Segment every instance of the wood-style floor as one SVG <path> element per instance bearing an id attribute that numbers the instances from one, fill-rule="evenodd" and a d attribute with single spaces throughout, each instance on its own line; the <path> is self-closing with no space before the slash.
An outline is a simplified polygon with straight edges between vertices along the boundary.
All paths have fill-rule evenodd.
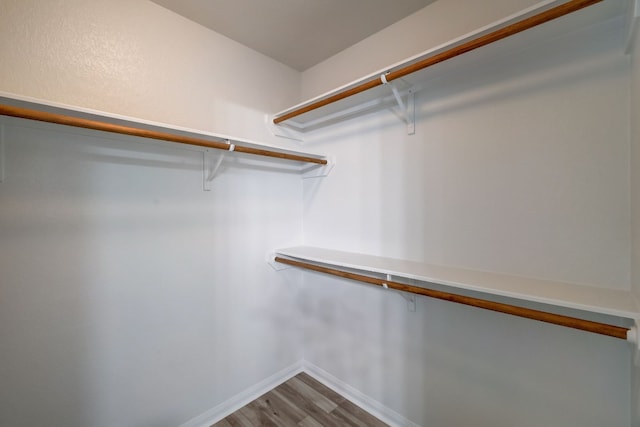
<path id="1" fill-rule="evenodd" d="M 306 374 L 301 373 L 215 424 L 211 427 L 229 427 L 233 426 L 248 427 L 316 427 L 337 426 L 382 427 L 387 425 Z"/>

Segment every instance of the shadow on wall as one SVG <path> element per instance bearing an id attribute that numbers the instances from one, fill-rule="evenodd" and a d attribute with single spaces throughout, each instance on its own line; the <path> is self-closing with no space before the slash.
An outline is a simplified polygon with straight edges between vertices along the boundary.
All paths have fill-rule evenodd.
<path id="1" fill-rule="evenodd" d="M 339 158 L 336 168 L 322 183 L 305 183 L 305 243 L 405 259 L 620 288 L 629 287 L 628 122 L 628 65 L 613 35 L 567 51 L 567 39 L 436 79 L 417 95 L 416 135 L 409 137 L 394 115 L 384 111 L 329 127 L 310 137 L 310 144 Z M 381 289 L 309 273 L 308 284 L 306 358 L 376 400 L 421 425 L 554 426 L 629 426 L 629 346 L 621 341 L 418 296 L 417 312 L 407 312 L 404 300 Z"/>
<path id="2" fill-rule="evenodd" d="M 52 126 L 22 125 L 6 125 L 6 179 L 0 186 L 0 269 L 4 274 L 0 286 L 0 315 L 2 394 L 0 401 L 0 424 L 15 426 L 46 424 L 74 426 L 97 425 L 177 425 L 199 411 L 198 402 L 183 402 L 175 396 L 189 396 L 211 386 L 203 382 L 201 375 L 216 356 L 208 341 L 206 327 L 197 322 L 211 317 L 209 303 L 213 294 L 204 284 L 210 283 L 209 247 L 213 236 L 209 226 L 210 196 L 202 192 L 201 156 L 196 153 L 149 148 L 132 149 L 131 142 L 67 131 L 52 130 Z"/>

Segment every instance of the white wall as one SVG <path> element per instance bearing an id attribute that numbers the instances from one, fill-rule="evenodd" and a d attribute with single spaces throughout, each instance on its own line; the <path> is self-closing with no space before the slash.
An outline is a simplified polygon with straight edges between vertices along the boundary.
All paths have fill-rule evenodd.
<path id="1" fill-rule="evenodd" d="M 640 124 L 638 120 L 640 116 L 640 30 L 636 29 L 631 56 L 632 67 L 631 92 L 631 187 L 633 191 L 631 193 L 632 211 L 632 246 L 633 250 L 632 255 L 632 284 L 640 296 L 640 197 L 637 190 L 640 189 Z"/>
<path id="2" fill-rule="evenodd" d="M 482 2 L 482 7 L 478 7 L 478 2 L 473 0 L 440 0 L 405 18 L 309 69 L 302 74 L 302 99 L 308 99 L 343 85 L 395 63 L 420 53 L 536 4 L 538 0 L 494 0 Z M 358 60 L 352 61 L 355 56 Z"/>
<path id="3" fill-rule="evenodd" d="M 631 229 L 632 241 L 631 264 L 631 282 L 637 298 L 640 302 L 640 197 L 639 193 L 640 187 L 640 124 L 638 118 L 640 114 L 640 30 L 636 29 L 635 38 L 631 55 L 632 70 L 631 89 L 631 151 L 630 155 L 631 171 L 631 207 L 632 217 Z M 634 371 L 633 396 L 633 427 L 640 427 L 640 370 L 637 366 Z M 635 13 L 640 13 L 640 3 L 636 2 L 638 8 Z"/>
<path id="4" fill-rule="evenodd" d="M 281 110 L 299 99 L 299 76 L 298 72 L 175 14 L 149 1 L 54 0 L 45 2 L 10 0 L 2 0 L 0 51 L 0 90 L 52 101 L 187 127 L 260 140 L 275 140 L 263 125 L 265 114 Z"/>
<path id="5" fill-rule="evenodd" d="M 620 50 L 621 23 L 615 21 L 577 45 L 583 34 L 559 40 L 471 69 L 452 73 L 433 81 L 417 95 L 416 134 L 412 137 L 388 110 L 336 125 L 313 134 L 309 145 L 339 158 L 336 168 L 322 183 L 305 183 L 305 244 L 428 262 L 623 289 L 630 289 L 629 117 L 629 63 Z M 626 342 L 419 297 L 416 313 L 407 312 L 405 300 L 382 290 L 313 274 L 306 275 L 305 311 L 307 322 L 304 358 L 420 425 L 545 426 L 628 426 L 630 413 L 630 351 Z M 457 15 L 440 15 L 439 19 L 454 26 Z"/>
<path id="6" fill-rule="evenodd" d="M 302 231 L 302 185 L 299 175 L 284 173 L 264 163 L 259 170 L 227 165 L 213 183 L 212 192 L 202 192 L 202 155 L 196 151 L 84 131 L 57 128 L 3 118 L 5 169 L 0 195 L 0 426 L 177 426 L 210 409 L 303 358 L 298 307 L 297 272 L 277 274 L 264 262 L 267 250 L 296 243 Z M 26 1 L 0 0 L 0 91 L 248 138 L 267 139 L 262 117 L 298 101 L 298 73 L 179 17 L 150 2 L 138 0 Z"/>

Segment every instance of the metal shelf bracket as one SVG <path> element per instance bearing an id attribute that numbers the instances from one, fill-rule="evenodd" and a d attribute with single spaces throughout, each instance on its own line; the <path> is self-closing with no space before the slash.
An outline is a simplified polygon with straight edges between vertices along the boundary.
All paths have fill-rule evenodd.
<path id="1" fill-rule="evenodd" d="M 413 88 L 410 88 L 407 92 L 407 96 L 406 105 L 399 90 L 393 82 L 388 82 L 386 78 L 386 74 L 381 74 L 380 78 L 383 84 L 390 87 L 398 106 L 398 108 L 393 112 L 400 117 L 400 119 L 404 121 L 407 126 L 407 131 L 408 135 L 415 135 L 415 94 Z"/>
<path id="2" fill-rule="evenodd" d="M 274 136 L 292 140 L 298 142 L 304 142 L 303 136 L 301 132 L 289 127 L 275 125 L 273 121 L 273 117 L 269 115 L 265 115 L 265 124 L 269 130 Z"/>
<path id="3" fill-rule="evenodd" d="M 627 333 L 627 341 L 631 343 L 633 347 L 632 352 L 633 350 L 633 359 L 635 367 L 640 367 L 640 333 L 639 335 L 640 327 L 640 319 L 635 319 L 635 324 L 631 327 Z"/>
<path id="4" fill-rule="evenodd" d="M 336 163 L 335 156 L 326 156 L 327 164 L 323 165 L 315 165 L 310 167 L 302 173 L 302 178 L 304 179 L 325 177 L 329 175 Z"/>
<path id="5" fill-rule="evenodd" d="M 625 23 L 626 42 L 625 43 L 625 54 L 630 55 L 633 48 L 635 37 L 636 34 L 640 25 L 640 0 L 631 0 L 628 5 L 629 9 L 627 13 L 627 19 Z"/>
<path id="6" fill-rule="evenodd" d="M 211 183 L 217 174 L 226 154 L 235 150 L 235 145 L 229 140 L 224 141 L 228 144 L 229 148 L 227 152 L 224 151 L 207 149 L 203 150 L 203 191 L 211 191 Z"/>
<path id="7" fill-rule="evenodd" d="M 275 271 L 279 271 L 293 268 L 292 266 L 278 262 L 275 261 L 276 256 L 276 252 L 268 252 L 266 255 L 266 261 Z"/>
<path id="8" fill-rule="evenodd" d="M 397 293 L 405 299 L 407 303 L 407 310 L 410 312 L 416 312 L 416 295 L 414 294 L 398 291 Z M 386 274 L 386 281 L 390 282 L 394 281 L 391 274 Z M 389 289 L 387 283 L 383 283 L 382 285 L 384 289 Z"/>
<path id="9" fill-rule="evenodd" d="M 4 182 L 5 162 L 5 129 L 4 125 L 0 123 L 0 183 Z"/>

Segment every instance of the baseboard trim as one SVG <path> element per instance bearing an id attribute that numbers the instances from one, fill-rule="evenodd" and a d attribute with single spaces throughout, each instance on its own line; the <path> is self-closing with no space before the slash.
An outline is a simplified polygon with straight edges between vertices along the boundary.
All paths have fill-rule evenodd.
<path id="1" fill-rule="evenodd" d="M 302 372 L 307 374 L 371 414 L 392 427 L 421 427 L 413 422 L 334 376 L 306 360 L 301 360 L 278 372 L 211 409 L 179 426 L 182 427 L 209 427 L 276 387 Z"/>
<path id="2" fill-rule="evenodd" d="M 303 361 L 298 361 L 292 365 L 278 372 L 258 383 L 254 385 L 204 413 L 184 423 L 179 427 L 208 427 L 216 423 L 249 403 L 303 371 Z"/>
<path id="3" fill-rule="evenodd" d="M 303 371 L 321 383 L 344 397 L 350 401 L 392 427 L 420 427 L 420 426 L 358 390 L 320 368 L 307 361 L 303 361 L 302 364 Z"/>

